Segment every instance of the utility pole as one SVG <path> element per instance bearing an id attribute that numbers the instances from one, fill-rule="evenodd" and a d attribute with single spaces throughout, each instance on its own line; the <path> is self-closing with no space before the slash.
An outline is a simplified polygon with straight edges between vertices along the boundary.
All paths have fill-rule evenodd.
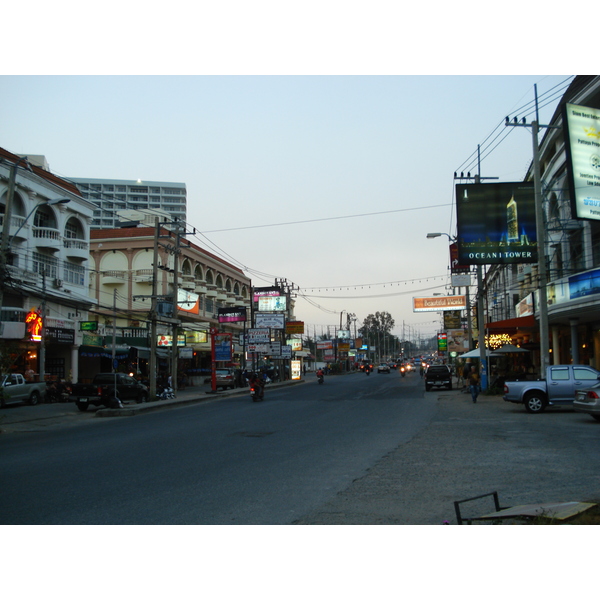
<path id="1" fill-rule="evenodd" d="M 477 268 L 477 305 L 478 343 L 480 356 L 481 376 L 481 385 L 483 390 L 487 390 L 488 384 L 487 361 L 485 338 L 484 298 L 484 293 L 482 265 L 478 263 Z M 479 184 L 483 179 L 498 179 L 498 177 L 481 177 L 480 172 L 480 147 L 478 144 L 477 153 L 478 174 L 472 177 L 468 172 L 466 178 L 462 172 L 459 178 L 455 172 L 454 179 L 473 179 L 475 184 Z"/>
<path id="2" fill-rule="evenodd" d="M 524 117 L 520 123 L 515 117 L 512 123 L 507 115 L 505 122 L 505 126 L 531 127 L 533 148 L 533 170 L 535 201 L 536 231 L 538 255 L 537 269 L 538 273 L 538 296 L 539 300 L 538 307 L 540 334 L 540 372 L 545 373 L 550 361 L 548 310 L 547 295 L 547 269 L 545 252 L 546 242 L 546 234 L 543 205 L 538 135 L 540 128 L 559 128 L 558 126 L 540 125 L 539 120 L 537 85 L 534 85 L 536 118 L 531 124 L 527 124 Z"/>

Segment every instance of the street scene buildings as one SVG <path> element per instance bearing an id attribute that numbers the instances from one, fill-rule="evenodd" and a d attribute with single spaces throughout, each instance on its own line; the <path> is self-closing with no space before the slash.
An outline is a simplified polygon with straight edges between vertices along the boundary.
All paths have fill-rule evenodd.
<path id="1" fill-rule="evenodd" d="M 147 378 L 153 353 L 158 371 L 173 372 L 179 383 L 196 381 L 210 370 L 212 335 L 230 332 L 233 346 L 232 364 L 241 367 L 246 359 L 244 333 L 259 305 L 251 280 L 238 268 L 202 248 L 186 226 L 186 183 L 56 177 L 42 155 L 21 156 L 0 148 L 0 216 L 2 229 L 1 288 L 1 339 L 18 357 L 11 368 L 20 372 L 33 371 L 39 379 L 88 380 L 97 372 L 119 369 Z M 566 91 L 550 123 L 543 125 L 539 147 L 543 235 L 534 231 L 532 215 L 528 215 L 528 231 L 524 230 L 525 215 L 518 195 L 508 196 L 503 205 L 507 233 L 477 231 L 464 245 L 493 242 L 510 248 L 535 246 L 536 261 L 484 265 L 482 286 L 472 289 L 470 315 L 478 292 L 483 298 L 483 321 L 487 338 L 495 336 L 531 352 L 531 363 L 538 372 L 541 364 L 540 317 L 544 310 L 548 318 L 551 363 L 584 363 L 600 369 L 600 226 L 597 220 L 576 217 L 568 175 L 569 156 L 565 138 L 564 108 L 567 104 L 600 109 L 600 76 L 577 76 Z M 246 309 L 247 321 L 219 320 L 219 311 L 235 308 Z M 540 260 L 544 260 L 547 304 L 540 299 Z M 290 297 L 283 312 L 287 320 L 295 323 L 294 332 L 300 332 Z M 348 352 L 356 340 L 342 339 L 346 368 L 357 354 Z M 457 357 L 476 346 L 477 336 L 472 334 L 472 346 L 458 347 Z M 600 135 L 594 127 L 589 130 L 590 144 L 597 144 Z M 530 184 L 535 177 L 533 162 L 523 184 Z M 309 355 L 300 343 L 297 355 Z M 280 285 L 282 298 L 291 291 Z M 278 312 L 277 307 L 267 307 L 263 312 Z M 589 168 L 598 169 L 599 159 Z"/>

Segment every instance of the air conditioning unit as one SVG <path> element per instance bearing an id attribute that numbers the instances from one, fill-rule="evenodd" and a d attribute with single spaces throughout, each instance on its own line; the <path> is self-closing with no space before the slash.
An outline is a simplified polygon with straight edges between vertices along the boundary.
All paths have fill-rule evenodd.
<path id="1" fill-rule="evenodd" d="M 54 282 L 54 287 L 57 288 L 61 288 L 63 285 L 63 281 L 60 279 L 55 279 Z"/>

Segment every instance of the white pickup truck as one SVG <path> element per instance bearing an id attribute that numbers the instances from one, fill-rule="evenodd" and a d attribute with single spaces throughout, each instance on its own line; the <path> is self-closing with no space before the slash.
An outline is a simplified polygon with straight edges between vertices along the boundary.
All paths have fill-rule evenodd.
<path id="1" fill-rule="evenodd" d="M 22 374 L 14 373 L 0 376 L 0 407 L 13 403 L 24 402 L 35 405 L 45 398 L 46 390 L 46 382 L 27 382 Z"/>
<path id="2" fill-rule="evenodd" d="M 585 365 L 555 365 L 547 367 L 546 378 L 533 381 L 505 381 L 503 398 L 505 401 L 524 404 L 526 410 L 531 413 L 540 413 L 548 406 L 572 406 L 577 389 L 588 387 L 597 381 L 600 376 L 600 372 L 593 368 Z"/>

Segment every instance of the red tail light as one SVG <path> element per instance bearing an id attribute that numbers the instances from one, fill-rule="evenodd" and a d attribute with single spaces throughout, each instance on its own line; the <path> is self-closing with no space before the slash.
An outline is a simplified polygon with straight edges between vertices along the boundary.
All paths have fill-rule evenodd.
<path id="1" fill-rule="evenodd" d="M 594 391 L 588 391 L 587 396 L 587 398 L 594 399 L 598 399 L 600 398 L 596 392 Z"/>

